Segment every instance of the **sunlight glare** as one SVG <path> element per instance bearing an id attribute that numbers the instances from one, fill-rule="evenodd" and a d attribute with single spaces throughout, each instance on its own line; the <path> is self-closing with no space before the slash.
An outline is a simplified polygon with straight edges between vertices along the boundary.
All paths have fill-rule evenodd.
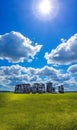
<path id="1" fill-rule="evenodd" d="M 49 0 L 42 0 L 42 2 L 40 2 L 38 6 L 40 8 L 38 8 L 40 13 L 43 15 L 49 15 L 47 14 L 51 13 L 52 7 L 51 9 L 51 4 Z"/>
<path id="2" fill-rule="evenodd" d="M 33 12 L 37 19 L 38 18 L 40 20 L 45 21 L 49 21 L 57 16 L 59 9 L 59 4 L 58 0 L 37 0 L 37 3 L 36 0 L 32 0 L 34 1 L 32 7 Z"/>

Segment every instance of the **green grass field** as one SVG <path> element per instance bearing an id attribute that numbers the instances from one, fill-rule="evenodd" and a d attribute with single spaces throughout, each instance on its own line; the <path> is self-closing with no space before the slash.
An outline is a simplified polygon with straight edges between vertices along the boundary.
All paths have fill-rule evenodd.
<path id="1" fill-rule="evenodd" d="M 55 94 L 23 94 L 5 93 L 0 93 L 0 130 L 77 130 L 77 93 L 73 93 Z"/>

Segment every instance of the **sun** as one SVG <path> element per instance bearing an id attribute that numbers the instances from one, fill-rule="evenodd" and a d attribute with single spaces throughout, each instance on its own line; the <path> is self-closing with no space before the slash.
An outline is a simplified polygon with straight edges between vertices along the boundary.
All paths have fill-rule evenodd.
<path id="1" fill-rule="evenodd" d="M 38 1 L 34 0 L 33 6 L 32 7 L 33 13 L 36 17 L 37 18 L 40 20 L 45 21 L 53 19 L 58 13 L 59 5 L 58 0 L 36 0 Z"/>
<path id="2" fill-rule="evenodd" d="M 42 0 L 38 5 L 38 9 L 40 14 L 43 15 L 49 15 L 50 14 L 52 10 L 52 6 L 49 0 Z"/>

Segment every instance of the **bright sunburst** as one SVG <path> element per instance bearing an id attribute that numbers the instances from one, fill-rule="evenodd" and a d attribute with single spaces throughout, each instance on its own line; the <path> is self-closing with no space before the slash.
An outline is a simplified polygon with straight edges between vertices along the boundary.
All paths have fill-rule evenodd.
<path id="1" fill-rule="evenodd" d="M 46 15 L 50 14 L 52 10 L 52 6 L 49 0 L 41 0 L 43 1 L 39 3 L 38 7 L 40 14 L 45 15 Z"/>
<path id="2" fill-rule="evenodd" d="M 57 15 L 58 11 L 59 3 L 58 5 L 58 0 L 37 0 L 37 3 L 36 0 L 34 0 L 33 8 L 33 12 L 35 16 L 39 19 L 44 21 L 45 20 L 49 20 L 53 18 Z"/>

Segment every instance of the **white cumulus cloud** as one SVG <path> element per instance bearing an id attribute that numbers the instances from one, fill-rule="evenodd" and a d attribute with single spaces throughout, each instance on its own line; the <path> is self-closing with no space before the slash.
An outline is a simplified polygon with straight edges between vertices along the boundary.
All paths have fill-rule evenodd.
<path id="1" fill-rule="evenodd" d="M 63 71 L 59 69 L 59 70 L 55 68 L 47 66 L 45 66 L 41 68 L 39 68 L 25 67 L 18 65 L 14 65 L 10 66 L 1 66 L 0 69 L 0 91 L 1 89 L 4 90 L 4 89 L 7 90 L 5 89 L 10 90 L 14 90 L 14 88 L 16 84 L 25 83 L 43 82 L 45 82 L 45 83 L 49 81 L 53 82 L 54 85 L 63 83 L 65 85 L 63 86 L 67 88 L 66 89 L 70 90 L 70 86 L 72 86 L 73 90 L 75 88 L 76 90 L 76 80 L 74 76 L 71 76 L 70 71 L 68 67 L 68 69 L 69 71 L 63 72 Z M 73 84 L 75 85 L 73 88 Z M 71 82 L 72 81 L 74 82 Z"/>
<path id="2" fill-rule="evenodd" d="M 66 42 L 66 40 L 62 40 L 62 43 L 56 47 L 56 49 L 51 50 L 51 52 L 50 53 L 46 52 L 45 55 L 45 59 L 46 59 L 48 64 L 66 64 L 64 65 L 70 64 L 74 62 L 77 62 L 77 34 L 74 35 L 67 40 Z"/>
<path id="3" fill-rule="evenodd" d="M 12 31 L 9 33 L 7 33 L 3 35 L 0 35 L 0 59 L 7 59 L 8 61 L 17 63 L 18 62 L 23 62 L 24 60 L 31 61 L 33 58 L 34 60 L 35 55 L 41 50 L 42 46 L 43 45 L 37 45 L 35 42 L 35 45 L 32 45 L 32 41 L 28 38 L 27 38 L 20 33 L 18 32 Z"/>
<path id="4" fill-rule="evenodd" d="M 71 65 L 68 69 L 67 71 L 71 73 L 72 74 L 77 74 L 77 64 L 73 65 Z"/>

